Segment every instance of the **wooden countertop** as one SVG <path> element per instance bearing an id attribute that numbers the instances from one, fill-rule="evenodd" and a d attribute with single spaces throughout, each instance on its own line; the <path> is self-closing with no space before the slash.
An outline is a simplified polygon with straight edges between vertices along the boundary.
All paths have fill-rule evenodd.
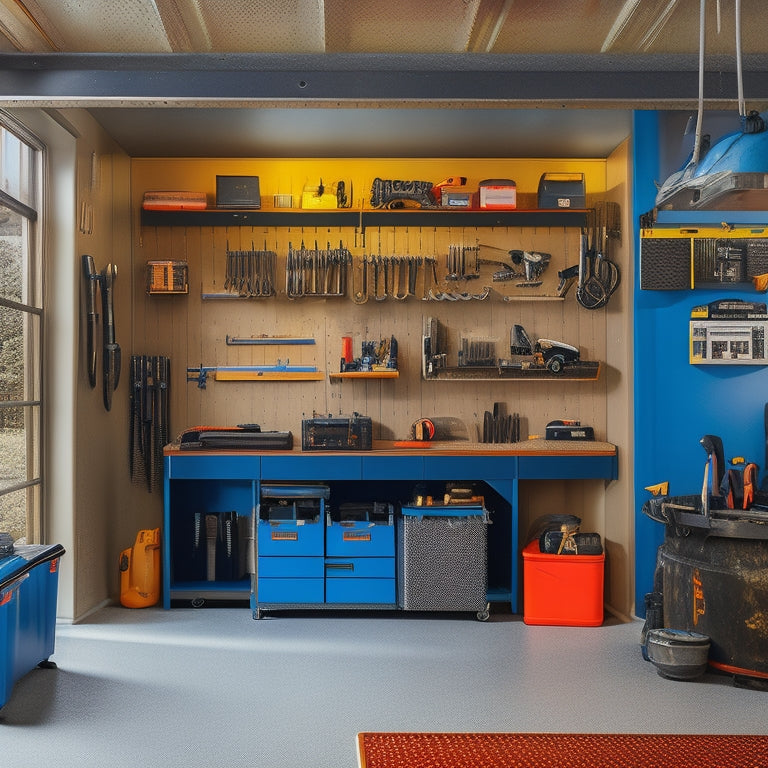
<path id="1" fill-rule="evenodd" d="M 372 450 L 337 451 L 303 451 L 299 445 L 291 450 L 181 450 L 177 441 L 164 447 L 164 455 L 171 456 L 222 455 L 228 454 L 325 456 L 332 455 L 356 456 L 387 455 L 408 456 L 419 455 L 442 456 L 468 455 L 473 456 L 586 456 L 613 456 L 617 454 L 617 446 L 607 442 L 583 440 L 549 440 L 538 438 L 509 444 L 489 444 L 464 441 L 436 441 L 426 442 L 423 446 L 407 448 L 395 446 L 394 441 L 386 441 L 374 440 Z"/>

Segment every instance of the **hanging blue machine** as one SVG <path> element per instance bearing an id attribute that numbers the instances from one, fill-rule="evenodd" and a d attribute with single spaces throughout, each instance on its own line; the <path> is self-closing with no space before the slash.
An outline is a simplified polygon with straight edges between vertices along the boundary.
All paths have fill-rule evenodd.
<path id="1" fill-rule="evenodd" d="M 703 109 L 703 87 L 705 24 L 705 0 L 700 2 L 699 101 L 694 149 L 690 158 L 680 170 L 670 175 L 661 186 L 656 197 L 656 209 L 687 210 L 707 209 L 718 210 L 767 210 L 768 204 L 768 113 L 761 114 L 756 111 L 746 112 L 743 92 L 740 32 L 741 22 L 741 1 L 735 0 L 736 56 L 740 130 L 725 135 L 710 146 L 701 132 Z"/>
<path id="2" fill-rule="evenodd" d="M 708 209 L 749 210 L 765 210 L 768 206 L 768 132 L 766 125 L 768 115 L 752 111 L 742 118 L 742 130 L 727 134 L 716 142 L 696 161 L 692 158 L 681 170 L 669 176 L 657 193 L 656 204 L 657 209 L 687 210 Z"/>

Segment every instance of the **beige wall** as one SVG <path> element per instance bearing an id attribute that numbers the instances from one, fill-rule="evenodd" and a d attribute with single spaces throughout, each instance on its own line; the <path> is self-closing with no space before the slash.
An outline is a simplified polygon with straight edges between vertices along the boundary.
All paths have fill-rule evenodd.
<path id="1" fill-rule="evenodd" d="M 462 421 L 470 442 L 476 442 L 484 411 L 498 401 L 524 417 L 523 434 L 542 434 L 548 420 L 573 417 L 594 426 L 597 437 L 619 444 L 621 480 L 607 484 L 601 481 L 529 482 L 520 484 L 520 526 L 523 537 L 530 522 L 541 513 L 566 510 L 582 516 L 584 529 L 603 534 L 608 554 L 606 602 L 613 611 L 624 616 L 631 614 L 631 591 L 629 475 L 631 320 L 631 255 L 627 145 L 622 145 L 609 160 L 559 162 L 567 171 L 587 167 L 591 200 L 607 199 L 621 204 L 625 234 L 614 255 L 626 277 L 607 310 L 589 311 L 578 306 L 572 289 L 564 301 L 504 301 L 499 284 L 488 300 L 463 302 L 387 301 L 358 305 L 348 299 L 266 299 L 202 301 L 201 292 L 222 292 L 226 251 L 268 247 L 283 257 L 289 245 L 345 242 L 357 259 L 366 253 L 434 255 L 442 267 L 450 243 L 494 245 L 503 250 L 540 250 L 553 254 L 552 272 L 578 262 L 578 229 L 556 227 L 538 228 L 384 227 L 366 231 L 366 242 L 353 228 L 140 226 L 139 209 L 144 191 L 171 188 L 204 191 L 213 204 L 215 174 L 255 174 L 263 180 L 262 197 L 278 191 L 297 191 L 297 179 L 329 178 L 328 161 L 196 160 L 133 159 L 132 165 L 132 198 L 134 209 L 134 342 L 137 352 L 170 355 L 172 372 L 171 415 L 173 434 L 195 424 L 259 423 L 266 429 L 289 429 L 300 436 L 302 418 L 318 413 L 349 414 L 358 411 L 373 418 L 375 438 L 405 439 L 415 418 L 448 417 Z M 423 381 L 419 359 L 425 318 L 436 316 L 456 339 L 461 334 L 498 339 L 498 355 L 508 354 L 509 332 L 514 323 L 522 323 L 531 336 L 561 339 L 579 346 L 583 358 L 604 362 L 599 382 Z M 265 382 L 209 382 L 205 391 L 185 380 L 187 366 L 269 364 L 288 352 L 292 363 L 316 364 L 325 373 L 338 371 L 342 335 L 352 335 L 358 351 L 361 339 L 374 339 L 395 334 L 400 346 L 400 376 L 397 380 L 371 381 Z M 355 177 L 356 201 L 365 197 L 374 166 L 383 178 L 443 178 L 447 167 L 459 169 L 472 181 L 489 177 L 515 178 L 523 203 L 535 207 L 535 188 L 542 170 L 558 169 L 558 161 L 485 160 L 411 161 L 339 160 L 344 172 Z M 143 289 L 145 262 L 158 259 L 186 260 L 189 265 L 190 291 L 188 296 L 147 296 Z M 227 347 L 225 337 L 260 335 L 312 335 L 317 345 L 297 348 Z"/>
<path id="2" fill-rule="evenodd" d="M 459 418 L 473 442 L 484 411 L 498 400 L 524 416 L 524 432 L 540 433 L 551 418 L 577 418 L 594 426 L 598 437 L 619 444 L 621 480 L 607 485 L 596 481 L 521 484 L 521 530 L 538 513 L 566 508 L 582 516 L 587 526 L 604 534 L 608 555 L 607 604 L 620 614 L 631 614 L 630 398 L 631 320 L 631 237 L 627 233 L 621 244 L 622 287 L 606 311 L 589 312 L 578 307 L 571 292 L 565 301 L 505 302 L 497 295 L 484 302 L 371 301 L 360 306 L 347 299 L 201 301 L 200 291 L 220 290 L 226 249 L 261 247 L 265 240 L 282 255 L 289 243 L 343 240 L 357 258 L 365 251 L 355 229 L 298 230 L 209 227 L 140 227 L 139 203 L 145 189 L 199 188 L 201 173 L 211 181 L 203 189 L 211 194 L 215 173 L 259 173 L 265 161 L 129 159 L 85 112 L 72 109 L 59 114 L 65 130 L 40 113 L 20 110 L 30 123 L 49 131 L 51 151 L 55 156 L 49 250 L 49 317 L 47 395 L 52 405 L 48 415 L 49 444 L 47 477 L 50 539 L 62 542 L 69 552 L 62 565 L 59 614 L 77 620 L 104 601 L 119 599 L 118 556 L 133 541 L 137 530 L 162 524 L 162 494 L 131 482 L 128 469 L 128 366 L 131 354 L 163 354 L 171 356 L 171 433 L 199 423 L 226 424 L 255 421 L 270 429 L 290 429 L 299 436 L 302 417 L 314 413 L 363 413 L 373 418 L 377 438 L 402 438 L 418 416 Z M 502 355 L 513 323 L 521 322 L 532 336 L 561 338 L 581 347 L 583 357 L 605 362 L 599 382 L 424 382 L 420 370 L 421 333 L 426 316 L 438 317 L 451 333 L 497 337 Z M 400 344 L 399 380 L 244 383 L 211 382 L 205 391 L 186 381 L 186 366 L 275 362 L 225 345 L 225 335 L 312 335 L 316 346 L 290 350 L 292 362 L 300 363 L 307 353 L 324 373 L 338 370 L 341 335 L 352 335 L 356 342 L 395 334 Z M 86 378 L 81 267 L 81 254 L 90 252 L 100 270 L 110 261 L 118 266 L 115 296 L 117 339 L 122 348 L 123 371 L 110 413 L 102 405 L 101 382 L 91 391 Z M 382 229 L 368 234 L 367 251 L 445 255 L 449 244 L 482 241 L 499 247 L 544 250 L 566 265 L 577 261 L 577 233 L 561 228 L 430 229 Z M 590 191 L 622 204 L 625 232 L 629 232 L 627 147 L 623 144 L 609 160 L 587 161 Z M 189 261 L 191 290 L 188 296 L 149 297 L 144 291 L 146 261 L 171 258 Z M 519 190 L 530 192 L 543 167 L 535 161 L 478 162 L 466 175 L 516 177 Z M 477 161 L 442 161 L 440 166 L 381 160 L 381 176 L 393 178 L 433 177 Z M 328 173 L 323 166 L 309 163 L 307 178 Z M 365 195 L 365 182 L 357 187 L 356 199 Z M 295 160 L 289 178 L 299 178 Z"/>

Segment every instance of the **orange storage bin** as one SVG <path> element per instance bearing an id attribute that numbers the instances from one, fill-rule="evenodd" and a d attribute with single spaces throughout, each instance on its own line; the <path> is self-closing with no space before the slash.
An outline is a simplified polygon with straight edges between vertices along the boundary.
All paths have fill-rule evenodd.
<path id="1" fill-rule="evenodd" d="M 596 555 L 561 555 L 540 553 L 538 540 L 534 540 L 523 549 L 523 619 L 526 624 L 534 625 L 599 626 L 603 621 L 604 554 Z"/>

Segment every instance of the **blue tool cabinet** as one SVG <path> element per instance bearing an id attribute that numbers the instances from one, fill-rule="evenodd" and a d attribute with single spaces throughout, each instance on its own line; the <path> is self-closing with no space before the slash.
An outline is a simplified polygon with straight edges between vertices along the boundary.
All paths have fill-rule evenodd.
<path id="1" fill-rule="evenodd" d="M 262 484 L 257 523 L 257 567 L 250 601 L 254 617 L 259 618 L 263 610 L 294 608 L 385 606 L 396 607 L 393 512 L 391 505 L 381 505 L 385 509 L 373 515 L 361 508 L 353 514 L 348 507 L 330 511 L 325 507 L 331 491 L 326 484 Z"/>
<path id="2" fill-rule="evenodd" d="M 0 707 L 4 706 L 10 697 L 15 682 L 36 666 L 55 665 L 47 660 L 54 650 L 59 558 L 65 553 L 62 545 L 25 545 L 16 547 L 13 553 L 0 559 Z"/>
<path id="3" fill-rule="evenodd" d="M 318 605 L 325 602 L 324 570 L 324 538 L 325 502 L 329 494 L 329 487 L 321 485 L 261 485 L 259 513 L 256 519 L 257 563 L 255 583 L 255 591 L 262 602 L 307 605 Z"/>
<path id="4" fill-rule="evenodd" d="M 315 520 L 285 520 L 282 526 L 262 526 L 260 511 L 263 500 L 279 486 L 333 485 L 334 491 L 352 487 L 360 501 L 382 500 L 393 504 L 410 499 L 416 484 L 460 481 L 479 486 L 494 524 L 488 528 L 488 567 L 487 600 L 508 603 L 513 613 L 518 611 L 519 560 L 518 527 L 518 483 L 530 480 L 617 479 L 618 459 L 616 447 L 607 443 L 556 444 L 538 439 L 525 443 L 503 446 L 442 449 L 437 443 L 424 450 L 399 450 L 384 441 L 374 441 L 373 450 L 365 452 L 237 451 L 182 451 L 174 444 L 165 447 L 163 557 L 163 607 L 182 600 L 198 604 L 205 599 L 249 599 L 255 615 L 268 606 L 346 607 L 397 608 L 397 560 L 396 523 L 368 525 L 369 521 L 327 520 L 327 499 L 323 499 L 322 512 Z M 209 509 L 216 511 L 233 510 L 250 521 L 252 555 L 249 575 L 235 582 L 205 583 L 188 577 L 183 566 L 188 547 L 178 545 L 194 512 Z"/>
<path id="5" fill-rule="evenodd" d="M 338 515 L 329 515 L 326 530 L 326 602 L 337 606 L 342 604 L 394 606 L 396 599 L 395 564 L 395 534 L 393 508 L 391 504 L 374 502 L 354 510 L 341 508 Z"/>

